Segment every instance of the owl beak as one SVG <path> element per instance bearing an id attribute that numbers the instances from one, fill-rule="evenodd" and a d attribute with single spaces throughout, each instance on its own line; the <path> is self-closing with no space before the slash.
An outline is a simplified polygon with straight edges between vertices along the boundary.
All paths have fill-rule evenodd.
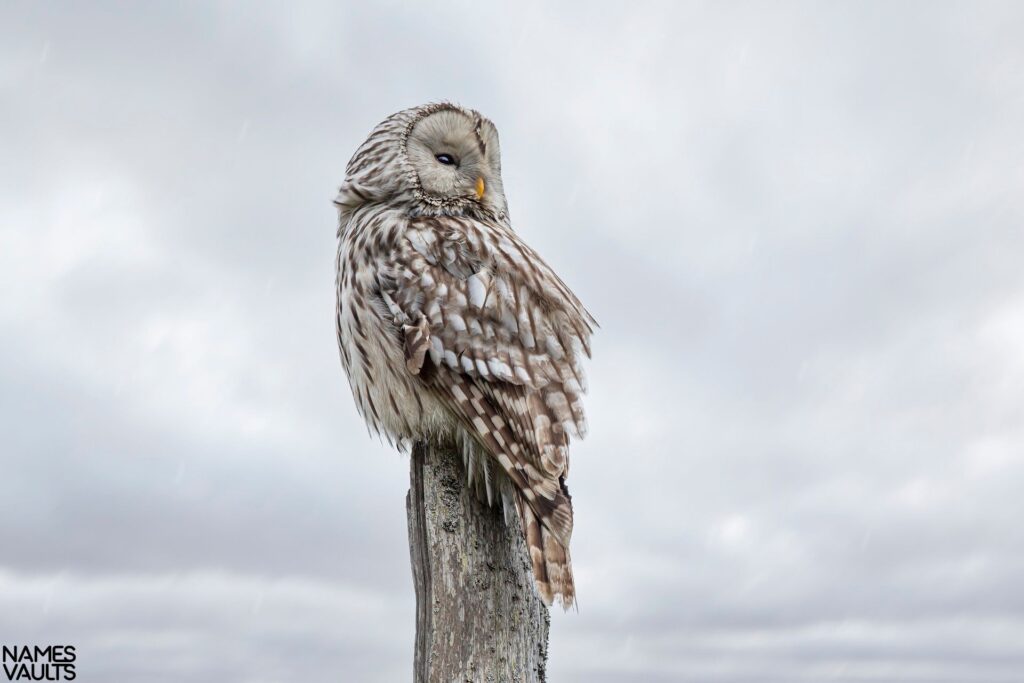
<path id="1" fill-rule="evenodd" d="M 478 177 L 476 181 L 475 187 L 477 198 L 480 199 L 482 198 L 484 194 L 486 189 L 485 184 L 483 177 Z"/>

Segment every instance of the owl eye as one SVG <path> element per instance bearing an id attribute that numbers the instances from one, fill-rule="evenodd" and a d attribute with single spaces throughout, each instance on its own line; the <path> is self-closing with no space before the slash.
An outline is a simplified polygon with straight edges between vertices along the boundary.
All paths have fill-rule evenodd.
<path id="1" fill-rule="evenodd" d="M 436 154 L 435 158 L 442 164 L 447 165 L 458 166 L 458 163 L 455 157 L 446 153 Z"/>

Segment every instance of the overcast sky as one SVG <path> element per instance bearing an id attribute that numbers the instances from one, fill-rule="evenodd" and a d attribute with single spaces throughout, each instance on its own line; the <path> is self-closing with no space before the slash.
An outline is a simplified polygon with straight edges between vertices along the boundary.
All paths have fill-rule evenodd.
<path id="1" fill-rule="evenodd" d="M 1024 653 L 1024 8 L 1014 3 L 512 3 L 328 3 L 270 6 L 248 3 L 3 3 L 0 24 L 0 642 L 77 645 L 79 680 L 112 682 L 400 681 L 411 678 L 414 610 L 404 511 L 409 461 L 366 435 L 340 367 L 333 328 L 334 196 L 351 153 L 380 119 L 409 106 L 448 98 L 481 111 L 498 125 L 513 225 L 571 285 L 601 323 L 589 369 L 591 436 L 574 448 L 571 482 L 577 518 L 573 544 L 580 612 L 552 615 L 551 681 L 887 681 L 984 683 L 1023 680 Z"/>

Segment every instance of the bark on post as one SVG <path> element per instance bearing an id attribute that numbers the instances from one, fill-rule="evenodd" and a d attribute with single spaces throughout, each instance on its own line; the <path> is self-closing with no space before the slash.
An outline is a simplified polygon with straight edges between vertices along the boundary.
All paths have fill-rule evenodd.
<path id="1" fill-rule="evenodd" d="M 517 526 L 506 527 L 500 507 L 491 508 L 477 500 L 467 488 L 461 457 L 452 449 L 440 449 L 416 443 L 411 457 L 411 484 L 407 499 L 410 550 L 416 597 L 415 683 L 492 681 L 502 683 L 508 681 L 538 683 L 545 681 L 550 613 L 535 591 L 526 545 Z"/>

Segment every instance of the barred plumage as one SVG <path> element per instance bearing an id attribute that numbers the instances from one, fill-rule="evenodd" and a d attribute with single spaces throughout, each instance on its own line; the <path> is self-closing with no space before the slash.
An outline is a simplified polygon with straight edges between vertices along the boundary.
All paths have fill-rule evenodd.
<path id="1" fill-rule="evenodd" d="M 353 156 L 336 202 L 339 212 L 337 328 L 341 356 L 358 409 L 373 430 L 400 444 L 410 440 L 455 441 L 463 446 L 471 483 L 493 501 L 495 490 L 518 515 L 528 545 L 539 592 L 549 605 L 556 597 L 568 608 L 575 596 L 569 549 L 573 518 L 567 485 L 569 437 L 584 437 L 587 428 L 581 399 L 586 387 L 580 357 L 589 354 L 593 319 L 576 297 L 541 258 L 514 233 L 509 222 L 501 180 L 497 132 L 492 123 L 474 111 L 449 104 L 433 104 L 398 112 L 379 125 Z"/>

